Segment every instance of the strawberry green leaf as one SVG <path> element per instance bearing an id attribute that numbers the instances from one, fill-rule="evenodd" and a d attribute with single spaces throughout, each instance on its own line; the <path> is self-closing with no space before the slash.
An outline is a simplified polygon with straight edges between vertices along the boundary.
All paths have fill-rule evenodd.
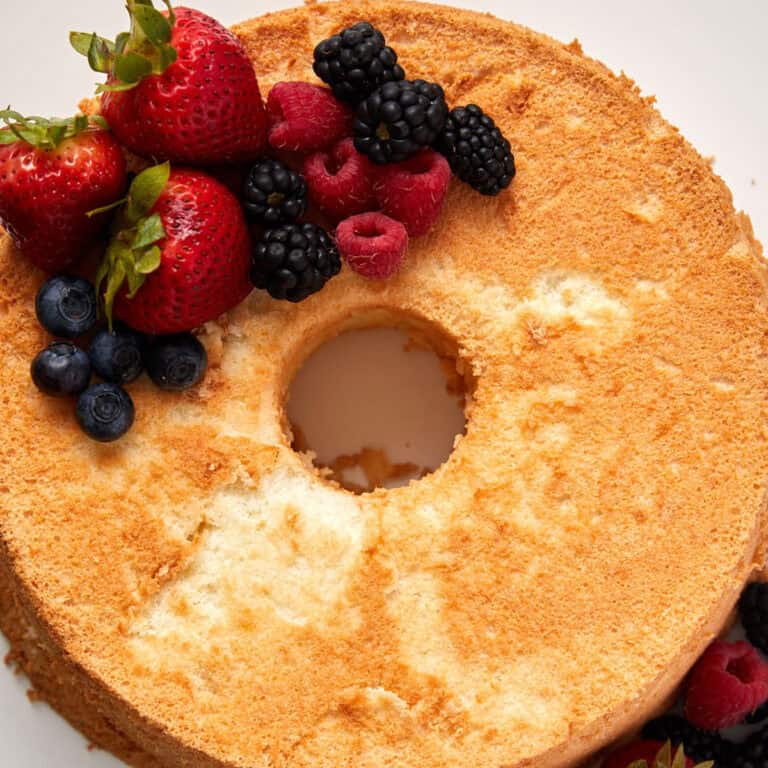
<path id="1" fill-rule="evenodd" d="M 114 56 L 114 45 L 108 41 L 94 34 L 87 54 L 88 58 L 89 64 L 94 71 L 104 73 L 110 72 Z"/>
<path id="2" fill-rule="evenodd" d="M 130 33 L 124 32 L 117 35 L 115 42 L 115 49 L 116 53 L 120 54 L 124 53 L 126 45 L 130 39 Z"/>
<path id="3" fill-rule="evenodd" d="M 128 221 L 132 224 L 136 224 L 140 219 L 148 214 L 159 198 L 166 186 L 170 176 L 170 164 L 166 162 L 149 168 L 141 172 L 134 180 L 129 191 L 129 200 L 126 214 Z"/>
<path id="4" fill-rule="evenodd" d="M 129 52 L 115 56 L 113 71 L 115 77 L 123 83 L 133 84 L 137 83 L 152 72 L 152 64 L 148 59 L 138 54 Z"/>
<path id="5" fill-rule="evenodd" d="M 101 84 L 97 86 L 96 91 L 97 94 L 112 92 L 122 92 L 131 90 L 137 87 L 139 83 L 137 81 L 133 83 L 121 83 Z"/>
<path id="6" fill-rule="evenodd" d="M 168 46 L 163 46 L 160 50 L 159 74 L 163 72 L 177 60 L 178 54 L 175 48 Z"/>
<path id="7" fill-rule="evenodd" d="M 3 128 L 5 129 L 0 129 L 0 146 L 8 145 L 14 143 L 19 140 L 16 135 L 8 128 Z"/>
<path id="8" fill-rule="evenodd" d="M 133 13 L 134 17 L 149 41 L 157 46 L 161 46 L 170 42 L 172 33 L 172 27 L 168 19 L 150 5 L 139 5 L 134 8 Z"/>
<path id="9" fill-rule="evenodd" d="M 627 768 L 648 768 L 647 760 L 638 760 L 634 761 L 627 766 Z"/>
<path id="10" fill-rule="evenodd" d="M 136 271 L 142 275 L 148 275 L 160 268 L 162 256 L 160 248 L 156 245 L 147 250 L 136 262 Z"/>
<path id="11" fill-rule="evenodd" d="M 146 280 L 146 276 L 134 269 L 127 271 L 127 285 L 128 287 L 127 298 L 130 299 L 134 298 L 139 289 L 141 288 Z"/>
<path id="12" fill-rule="evenodd" d="M 165 238 L 166 234 L 159 214 L 154 214 L 146 218 L 141 219 L 136 226 L 136 234 L 131 245 L 132 249 L 137 251 L 148 247 Z"/>
<path id="13" fill-rule="evenodd" d="M 112 328 L 112 309 L 114 302 L 116 296 L 126 277 L 126 271 L 122 260 L 115 261 L 114 267 L 110 272 L 107 281 L 104 297 L 104 303 L 109 324 L 110 332 Z"/>
<path id="14" fill-rule="evenodd" d="M 73 31 L 69 33 L 69 40 L 72 47 L 75 51 L 83 56 L 87 57 L 92 43 L 92 39 L 97 35 L 94 33 L 86 33 Z"/>

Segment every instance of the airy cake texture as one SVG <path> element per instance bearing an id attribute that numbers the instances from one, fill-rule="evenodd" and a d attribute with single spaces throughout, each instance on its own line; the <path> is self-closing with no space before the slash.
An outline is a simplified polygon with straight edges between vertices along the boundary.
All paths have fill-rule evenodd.
<path id="1" fill-rule="evenodd" d="M 368 283 L 346 270 L 319 294 L 294 307 L 257 293 L 202 336 L 212 367 L 201 389 L 175 396 L 139 383 L 132 392 L 138 416 L 133 432 L 116 445 L 87 442 L 59 402 L 43 398 L 29 381 L 29 358 L 46 340 L 33 318 L 33 296 L 43 277 L 15 254 L 6 236 L 0 244 L 0 510 L 0 620 L 37 691 L 90 737 L 134 766 L 207 768 L 560 767 L 574 765 L 657 710 L 725 621 L 745 581 L 765 560 L 767 326 L 765 269 L 747 217 L 735 214 L 725 184 L 629 81 L 567 46 L 492 17 L 430 5 L 385 1 L 310 4 L 236 26 L 266 91 L 279 80 L 311 80 L 312 46 L 325 36 L 364 17 L 383 29 L 409 75 L 442 83 L 451 104 L 478 102 L 496 119 L 515 150 L 519 173 L 510 190 L 490 201 L 454 181 L 441 222 L 429 237 L 413 241 L 405 269 L 387 283 Z M 405 322 L 446 335 L 455 344 L 470 393 L 467 431 L 441 469 L 408 487 L 357 496 L 328 484 L 290 446 L 281 405 L 292 373 L 314 347 L 347 327 Z"/>

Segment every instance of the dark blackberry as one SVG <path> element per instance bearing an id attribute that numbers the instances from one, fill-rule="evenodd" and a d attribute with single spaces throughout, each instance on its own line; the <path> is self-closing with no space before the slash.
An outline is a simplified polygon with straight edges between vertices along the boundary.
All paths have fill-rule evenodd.
<path id="1" fill-rule="evenodd" d="M 744 719 L 747 724 L 756 724 L 768 719 L 768 701 L 751 713 Z"/>
<path id="2" fill-rule="evenodd" d="M 747 637 L 752 644 L 764 653 L 768 654 L 768 583 L 755 582 L 748 585 L 743 592 L 739 602 L 739 610 L 741 621 L 746 633 Z"/>
<path id="3" fill-rule="evenodd" d="M 510 184 L 516 173 L 515 164 L 509 141 L 504 137 L 492 118 L 487 115 L 476 105 L 472 104 L 467 106 L 453 109 L 448 116 L 445 127 L 434 147 L 447 158 L 454 173 L 463 181 L 484 195 L 494 196 L 498 194 Z"/>
<path id="4" fill-rule="evenodd" d="M 404 71 L 397 61 L 397 55 L 392 48 L 385 45 L 385 38 L 381 32 L 368 22 L 361 22 L 321 42 L 315 47 L 313 68 L 318 77 L 330 86 L 334 94 L 338 99 L 355 104 L 359 103 L 381 85 L 388 82 L 404 80 Z"/>
<path id="5" fill-rule="evenodd" d="M 311 223 L 296 225 L 287 225 L 267 231 L 263 238 L 254 246 L 251 275 L 252 281 L 257 288 L 267 290 L 273 298 L 299 302 L 321 289 L 329 279 L 338 274 L 341 268 L 341 259 L 335 243 L 326 231 Z"/>
<path id="6" fill-rule="evenodd" d="M 674 748 L 682 744 L 687 755 L 697 762 L 712 760 L 722 760 L 728 749 L 728 744 L 716 733 L 706 732 L 698 729 L 689 723 L 682 717 L 675 715 L 665 715 L 651 721 L 644 726 L 642 733 L 644 738 L 664 742 L 670 740 Z"/>
<path id="7" fill-rule="evenodd" d="M 307 186 L 304 178 L 278 161 L 271 159 L 265 159 L 256 163 L 251 169 L 245 182 L 243 196 L 243 207 L 246 214 L 251 220 L 271 227 L 293 222 L 305 214 L 307 203 Z"/>
<path id="8" fill-rule="evenodd" d="M 376 90 L 359 105 L 354 126 L 354 142 L 356 149 L 378 164 L 394 163 L 404 161 L 419 150 L 432 144 L 444 127 L 448 112 L 443 90 L 439 85 L 421 80 L 386 83 Z"/>
<path id="9" fill-rule="evenodd" d="M 722 759 L 721 764 L 730 768 L 768 768 L 768 725 L 752 734 L 747 740 L 740 744 L 731 743 L 727 759 Z"/>

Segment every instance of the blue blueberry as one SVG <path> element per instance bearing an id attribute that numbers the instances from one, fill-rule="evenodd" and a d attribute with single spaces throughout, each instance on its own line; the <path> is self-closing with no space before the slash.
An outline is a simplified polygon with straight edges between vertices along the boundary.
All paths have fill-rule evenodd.
<path id="1" fill-rule="evenodd" d="M 124 389 L 112 383 L 100 383 L 90 387 L 83 392 L 78 399 L 76 407 L 76 417 L 80 426 L 87 435 L 96 440 L 103 442 L 109 442 L 119 439 L 130 429 L 134 421 L 135 411 L 132 399 Z"/>
<path id="2" fill-rule="evenodd" d="M 97 317 L 97 301 L 94 286 L 85 279 L 69 276 L 57 276 L 49 279 L 40 289 L 37 295 L 35 305 L 38 321 L 52 335 L 65 338 L 74 338 L 88 332 L 94 327 Z"/>
<path id="3" fill-rule="evenodd" d="M 125 327 L 116 327 L 111 333 L 107 330 L 101 330 L 94 336 L 88 351 L 92 366 L 96 374 L 106 381 L 123 385 L 130 383 L 139 377 L 144 368 L 143 358 L 146 345 L 144 335 Z"/>
<path id="4" fill-rule="evenodd" d="M 87 354 L 70 342 L 54 342 L 36 356 L 31 365 L 31 374 L 33 381 L 37 388 L 46 394 L 56 396 L 68 396 L 80 394 L 90 384 L 91 374 L 91 365 Z"/>
<path id="5" fill-rule="evenodd" d="M 205 349 L 198 339 L 188 332 L 174 335 L 157 337 L 149 346 L 146 358 L 147 372 L 154 383 L 163 390 L 180 391 L 193 387 L 203 378 L 207 365 L 207 355 Z"/>

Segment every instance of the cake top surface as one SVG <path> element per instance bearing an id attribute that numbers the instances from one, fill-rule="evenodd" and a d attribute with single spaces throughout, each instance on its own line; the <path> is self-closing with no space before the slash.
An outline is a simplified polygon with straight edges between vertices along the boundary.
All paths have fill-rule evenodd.
<path id="1" fill-rule="evenodd" d="M 571 47 L 490 17 L 431 5 L 387 2 L 315 3 L 236 26 L 266 90 L 280 80 L 310 80 L 313 44 L 363 17 L 382 28 L 410 75 L 442 83 L 450 104 L 480 103 L 495 118 L 514 148 L 519 171 L 511 189 L 490 201 L 455 183 L 439 225 L 428 237 L 414 241 L 403 272 L 385 284 L 369 284 L 347 271 L 299 306 L 286 306 L 256 292 L 221 324 L 207 324 L 202 336 L 212 367 L 201 389 L 182 395 L 163 394 L 140 382 L 133 391 L 138 417 L 133 432 L 116 446 L 93 445 L 64 417 L 65 405 L 41 398 L 29 381 L 29 353 L 45 343 L 31 305 L 42 277 L 19 260 L 5 237 L 0 245 L 0 352 L 4 368 L 0 418 L 0 501 L 3 543 L 47 632 L 113 694 L 125 716 L 148 718 L 196 760 L 201 753 L 230 766 L 558 766 L 573 761 L 641 719 L 673 687 L 721 625 L 747 575 L 763 555 L 767 351 L 765 271 L 747 219 L 735 214 L 724 183 L 633 86 Z M 354 324 L 399 322 L 406 318 L 453 338 L 473 386 L 467 429 L 448 461 L 433 474 L 405 488 L 357 496 L 328 485 L 288 445 L 281 405 L 292 371 L 321 340 Z"/>

